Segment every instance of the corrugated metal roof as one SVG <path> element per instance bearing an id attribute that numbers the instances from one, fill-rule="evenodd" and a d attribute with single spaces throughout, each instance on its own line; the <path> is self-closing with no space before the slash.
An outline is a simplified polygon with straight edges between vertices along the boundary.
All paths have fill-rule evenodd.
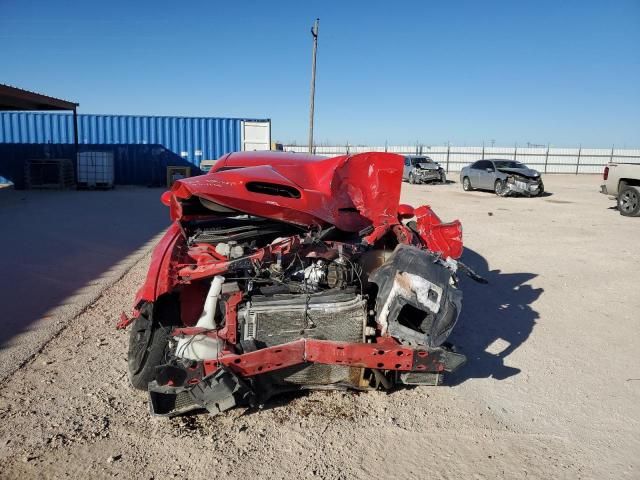
<path id="1" fill-rule="evenodd" d="M 0 110 L 73 110 L 80 104 L 40 93 L 27 90 L 10 85 L 4 84 L 0 84 Z"/>

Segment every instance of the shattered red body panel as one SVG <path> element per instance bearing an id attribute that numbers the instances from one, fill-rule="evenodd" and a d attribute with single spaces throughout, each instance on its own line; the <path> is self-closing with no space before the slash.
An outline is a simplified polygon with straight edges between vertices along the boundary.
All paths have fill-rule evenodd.
<path id="1" fill-rule="evenodd" d="M 414 208 L 400 203 L 403 157 L 388 153 L 368 153 L 327 158 L 302 154 L 263 152 L 245 152 L 241 154 L 228 154 L 221 158 L 208 174 L 177 181 L 163 200 L 170 208 L 171 218 L 174 222 L 156 248 L 151 262 L 150 275 L 138 295 L 137 300 L 153 300 L 171 289 L 172 283 L 168 277 L 171 252 L 180 233 L 179 221 L 184 217 L 180 201 L 196 196 L 237 211 L 262 217 L 294 223 L 308 227 L 334 225 L 342 230 L 356 232 L 370 226 L 374 230 L 363 239 L 371 244 L 394 226 L 401 225 L 399 210 L 410 217 L 414 216 Z M 428 248 L 447 257 L 458 259 L 463 251 L 461 222 L 443 223 L 428 205 L 415 210 L 420 236 Z M 250 192 L 245 185 L 258 182 L 275 183 L 295 188 L 300 194 L 299 198 L 276 197 Z"/>
<path id="2" fill-rule="evenodd" d="M 366 153 L 329 158 L 289 153 L 245 152 L 224 155 L 208 174 L 177 181 L 161 200 L 169 207 L 172 224 L 153 252 L 148 277 L 136 296 L 129 359 L 131 382 L 148 381 L 152 407 L 155 414 L 172 415 L 184 411 L 174 405 L 180 395 L 188 396 L 192 404 L 216 413 L 236 405 L 259 402 L 286 387 L 318 388 L 317 373 L 323 371 L 329 385 L 361 389 L 369 371 L 370 383 L 387 387 L 394 383 L 412 384 L 456 368 L 465 360 L 440 345 L 456 322 L 462 297 L 455 287 L 455 269 L 463 248 L 461 222 L 443 223 L 428 205 L 415 208 L 400 204 L 403 157 L 387 153 Z M 154 333 L 161 323 L 173 328 L 163 347 L 172 351 L 169 363 L 148 368 L 158 334 Z M 334 325 L 336 315 L 323 317 L 323 312 L 350 312 L 345 322 L 356 340 L 343 341 L 345 325 Z M 301 329 L 298 339 L 279 325 L 276 313 Z"/>

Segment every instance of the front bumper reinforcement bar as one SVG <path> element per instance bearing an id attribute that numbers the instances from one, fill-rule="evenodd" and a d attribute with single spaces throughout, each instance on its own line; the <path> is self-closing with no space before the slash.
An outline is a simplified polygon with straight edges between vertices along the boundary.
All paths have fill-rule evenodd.
<path id="1" fill-rule="evenodd" d="M 195 409 L 206 409 L 213 415 L 242 404 L 251 405 L 260 401 L 251 389 L 250 380 L 266 373 L 305 363 L 331 364 L 387 371 L 424 373 L 436 373 L 453 372 L 466 362 L 466 356 L 441 347 L 429 348 L 413 348 L 389 342 L 381 343 L 353 343 L 311 339 L 302 339 L 242 354 L 225 353 L 216 359 L 205 360 L 189 368 L 189 375 L 177 367 L 164 365 L 157 368 L 156 380 L 149 385 L 150 404 L 151 412 L 156 415 L 171 416 Z"/>

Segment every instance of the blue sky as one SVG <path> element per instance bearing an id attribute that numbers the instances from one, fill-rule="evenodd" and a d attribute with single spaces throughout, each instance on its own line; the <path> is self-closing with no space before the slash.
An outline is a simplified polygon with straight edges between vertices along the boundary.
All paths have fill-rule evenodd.
<path id="1" fill-rule="evenodd" d="M 79 102 L 81 113 L 100 113 L 256 117 L 273 119 L 273 139 L 307 143 L 311 39 L 309 30 L 314 19 L 320 17 L 316 114 L 316 142 L 364 144 L 440 144 L 445 143 L 474 145 L 495 140 L 496 145 L 536 143 L 560 146 L 640 146 L 640 0 L 588 1 L 379 1 L 242 1 L 110 1 L 0 0 L 0 81 Z"/>

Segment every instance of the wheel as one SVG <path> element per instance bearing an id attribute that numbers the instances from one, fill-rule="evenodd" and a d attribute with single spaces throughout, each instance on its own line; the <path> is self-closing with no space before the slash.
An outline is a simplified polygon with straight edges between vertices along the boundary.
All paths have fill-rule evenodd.
<path id="1" fill-rule="evenodd" d="M 128 363 L 129 378 L 134 389 L 147 390 L 148 384 L 155 378 L 155 367 L 164 363 L 167 356 L 170 352 L 170 333 L 173 328 L 169 323 L 178 323 L 174 321 L 167 321 L 168 317 L 175 316 L 175 306 L 160 298 L 156 304 L 149 303 L 143 306 L 139 316 L 132 325 L 129 338 Z"/>
<path id="2" fill-rule="evenodd" d="M 495 181 L 494 188 L 495 194 L 501 197 L 504 191 L 504 186 L 502 181 L 498 179 L 498 180 Z"/>
<path id="3" fill-rule="evenodd" d="M 447 183 L 446 179 L 446 175 L 444 171 L 441 171 L 440 176 L 440 182 L 441 184 L 445 184 Z"/>
<path id="4" fill-rule="evenodd" d="M 621 215 L 626 216 L 640 216 L 640 187 L 634 186 L 625 186 L 620 192 L 618 196 L 618 209 Z"/>
<path id="5" fill-rule="evenodd" d="M 473 189 L 471 185 L 470 179 L 468 177 L 464 177 L 463 180 L 463 190 L 466 191 L 472 191 Z"/>
<path id="6" fill-rule="evenodd" d="M 414 184 L 418 183 L 416 181 L 416 180 L 415 176 L 413 174 L 409 174 L 409 183 Z"/>
<path id="7" fill-rule="evenodd" d="M 545 190 L 544 189 L 544 185 L 541 179 L 539 186 L 538 194 L 538 196 L 542 196 L 543 195 Z"/>

